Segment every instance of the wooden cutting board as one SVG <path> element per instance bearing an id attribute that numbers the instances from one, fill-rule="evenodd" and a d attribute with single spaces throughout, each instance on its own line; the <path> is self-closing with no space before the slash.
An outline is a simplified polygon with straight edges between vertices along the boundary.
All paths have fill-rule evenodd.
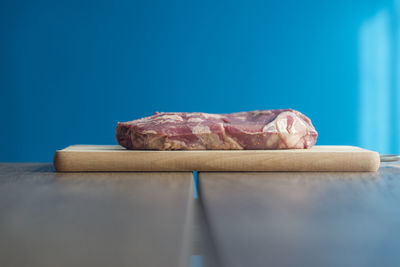
<path id="1" fill-rule="evenodd" d="M 194 151 L 160 151 L 138 150 L 127 150 L 119 146 L 106 145 L 75 145 L 56 151 L 54 158 L 54 165 L 57 171 L 69 172 L 94 171 L 376 171 L 379 167 L 380 162 L 379 153 L 352 146 L 315 146 L 310 149 L 272 150 L 216 150 Z"/>

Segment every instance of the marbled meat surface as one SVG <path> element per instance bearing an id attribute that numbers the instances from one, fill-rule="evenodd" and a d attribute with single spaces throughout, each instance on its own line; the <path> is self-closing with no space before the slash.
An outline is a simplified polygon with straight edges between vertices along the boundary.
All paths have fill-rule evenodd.
<path id="1" fill-rule="evenodd" d="M 288 109 L 281 109 L 277 110 L 262 110 L 224 114 L 166 112 L 156 113 L 151 116 L 127 122 L 119 122 L 116 129 L 116 138 L 118 143 L 127 149 L 146 150 L 231 150 L 274 149 L 300 149 L 312 147 L 315 143 L 318 135 L 309 118 L 296 110 Z"/>

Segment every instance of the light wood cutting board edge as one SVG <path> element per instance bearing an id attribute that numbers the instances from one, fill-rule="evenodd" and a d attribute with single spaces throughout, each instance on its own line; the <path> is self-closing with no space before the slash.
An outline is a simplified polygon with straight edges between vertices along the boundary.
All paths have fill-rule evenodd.
<path id="1" fill-rule="evenodd" d="M 118 146 L 75 145 L 56 151 L 54 158 L 54 166 L 57 171 L 68 172 L 97 171 L 111 171 L 115 172 L 122 171 L 234 171 L 243 172 L 266 171 L 299 171 L 303 172 L 328 171 L 341 171 L 374 172 L 378 170 L 380 164 L 379 153 L 352 146 L 316 146 L 311 149 L 277 150 L 237 150 L 215 151 L 211 150 L 205 151 L 160 151 L 126 150 Z"/>

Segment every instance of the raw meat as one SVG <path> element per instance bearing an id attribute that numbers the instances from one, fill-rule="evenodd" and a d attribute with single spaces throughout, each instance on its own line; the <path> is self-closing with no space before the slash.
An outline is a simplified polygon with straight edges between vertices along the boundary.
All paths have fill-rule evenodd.
<path id="1" fill-rule="evenodd" d="M 315 143 L 318 135 L 309 118 L 297 111 L 290 109 L 281 109 L 277 110 L 261 110 L 228 114 L 188 113 L 156 113 L 151 116 L 127 122 L 118 123 L 116 130 L 116 138 L 118 143 L 127 149 L 172 150 L 232 150 L 255 149 L 299 149 L 312 147 Z"/>

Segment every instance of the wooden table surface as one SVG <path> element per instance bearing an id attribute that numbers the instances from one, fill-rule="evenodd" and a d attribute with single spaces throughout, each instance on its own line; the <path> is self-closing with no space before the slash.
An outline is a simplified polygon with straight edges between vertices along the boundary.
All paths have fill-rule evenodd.
<path id="1" fill-rule="evenodd" d="M 168 173 L 55 173 L 51 164 L 0 164 L 0 266 L 230 266 L 400 266 L 400 167 L 399 163 L 386 163 L 375 173 L 199 173 L 199 199 L 193 192 L 193 176 L 191 172 Z"/>
<path id="2" fill-rule="evenodd" d="M 205 208 L 205 213 L 215 245 L 221 266 L 304 266 L 308 267 L 331 266 L 400 266 L 400 164 L 383 164 L 377 173 L 199 173 L 201 200 Z"/>
<path id="3" fill-rule="evenodd" d="M 170 173 L 55 173 L 51 164 L 0 164 L 0 266 L 53 266 L 178 266 L 187 261 L 188 236 L 190 223 L 193 185 L 192 172 Z"/>

